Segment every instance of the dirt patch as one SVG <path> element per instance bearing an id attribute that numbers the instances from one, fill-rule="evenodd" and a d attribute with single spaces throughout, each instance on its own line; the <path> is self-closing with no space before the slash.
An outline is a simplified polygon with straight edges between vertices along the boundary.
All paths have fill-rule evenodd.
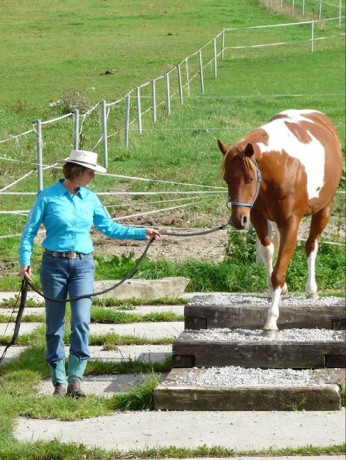
<path id="1" fill-rule="evenodd" d="M 148 257 L 155 260 L 162 258 L 175 262 L 181 262 L 189 259 L 219 263 L 224 259 L 225 253 L 230 231 L 235 231 L 228 227 L 226 229 L 200 236 L 182 237 L 176 237 L 163 235 L 161 240 L 154 242 L 149 249 Z M 136 258 L 141 255 L 145 247 L 145 242 L 141 241 L 129 241 L 113 240 L 95 232 L 93 238 L 96 253 L 100 254 L 115 255 L 119 256 L 123 255 L 128 255 L 133 252 Z M 205 227 L 195 226 L 196 221 L 190 220 L 191 227 L 187 227 L 183 226 L 184 222 L 180 215 L 176 214 L 169 219 L 161 219 L 146 221 L 136 220 L 127 225 L 150 226 L 170 232 L 179 233 L 197 232 L 216 227 L 227 222 L 228 215 L 222 219 L 211 221 L 210 227 Z M 340 221 L 340 216 L 336 219 L 332 217 L 323 235 L 323 241 L 333 241 L 336 237 L 340 241 L 344 241 L 345 229 L 345 223 Z M 300 240 L 306 240 L 308 236 L 310 224 L 310 218 L 305 218 L 301 223 L 298 236 Z"/>
<path id="2" fill-rule="evenodd" d="M 222 230 L 202 236 L 186 237 L 182 237 L 162 236 L 162 239 L 153 243 L 149 249 L 148 257 L 155 260 L 162 258 L 175 262 L 181 262 L 190 259 L 208 261 L 217 263 L 223 260 L 225 253 L 225 247 L 228 239 L 227 230 Z M 95 252 L 103 254 L 122 256 L 122 254 L 127 255 L 132 252 L 134 253 L 136 258 L 142 254 L 146 243 L 142 241 L 124 241 L 114 240 L 101 236 L 97 236 L 94 240 Z M 204 229 L 191 229 L 188 231 L 199 231 Z M 171 230 L 175 232 L 180 232 L 176 229 Z"/>
<path id="3" fill-rule="evenodd" d="M 190 259 L 208 261 L 217 263 L 223 260 L 225 253 L 225 249 L 228 239 L 228 230 L 225 229 L 199 236 L 194 236 L 182 237 L 163 235 L 161 239 L 153 243 L 149 249 L 148 253 L 148 257 L 155 260 L 162 258 L 174 262 L 181 262 Z M 148 220 L 138 219 L 126 224 L 144 227 L 154 227 L 159 229 L 162 233 L 167 232 L 181 234 L 187 234 L 207 230 L 226 223 L 228 218 L 227 215 L 218 221 L 212 220 L 209 227 L 203 227 L 199 225 L 201 221 L 208 222 L 208 216 L 199 215 L 197 219 L 186 220 L 182 215 L 177 212 L 169 217 L 158 218 L 154 220 Z M 93 240 L 96 253 L 121 256 L 133 252 L 137 258 L 141 255 L 146 245 L 145 241 L 132 241 L 112 240 L 95 232 L 93 236 Z"/>

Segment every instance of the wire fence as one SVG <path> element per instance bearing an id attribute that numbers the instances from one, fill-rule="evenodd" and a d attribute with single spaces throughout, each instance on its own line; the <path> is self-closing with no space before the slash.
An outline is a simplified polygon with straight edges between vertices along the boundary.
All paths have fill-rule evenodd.
<path id="1" fill-rule="evenodd" d="M 59 144 L 70 145 L 75 149 L 82 148 L 88 143 L 87 150 L 102 152 L 104 167 L 108 167 L 109 152 L 117 150 L 120 137 L 126 150 L 129 146 L 131 132 L 135 131 L 140 135 L 144 130 L 144 125 L 157 127 L 159 120 L 170 115 L 176 103 L 183 105 L 186 98 L 191 97 L 193 93 L 203 95 L 205 91 L 205 77 L 217 79 L 220 61 L 231 58 L 238 53 L 249 53 L 255 48 L 257 52 L 270 53 L 273 47 L 291 47 L 302 46 L 309 52 L 314 52 L 317 45 L 321 40 L 334 40 L 345 35 L 340 29 L 345 20 L 343 2 L 328 5 L 320 0 L 312 2 L 291 0 L 292 14 L 296 14 L 299 8 L 302 15 L 307 15 L 308 8 L 313 7 L 311 15 L 315 13 L 317 1 L 319 15 L 318 19 L 282 24 L 275 24 L 237 28 L 225 28 L 198 51 L 185 58 L 168 72 L 138 86 L 116 101 L 102 101 L 82 113 L 77 110 L 49 120 L 36 120 L 31 128 L 22 133 L 0 140 L 0 162 L 3 172 L 0 182 L 0 197 L 35 194 L 37 192 L 11 192 L 10 189 L 36 174 L 37 178 L 37 190 L 42 190 L 44 183 L 44 172 L 58 167 L 58 163 L 49 161 L 52 157 L 61 158 L 54 138 L 59 131 Z M 142 214 L 170 211 L 193 205 L 202 196 L 209 197 L 213 194 L 225 194 L 226 188 L 173 182 L 174 181 L 160 181 L 173 187 L 174 191 L 142 192 L 132 192 L 139 196 L 147 194 L 158 195 L 193 195 L 188 203 L 148 211 Z M 268 8 L 288 7 L 290 1 L 266 1 Z M 122 179 L 140 181 L 156 181 L 150 178 L 111 175 Z M 108 196 L 125 195 L 131 196 L 131 192 L 107 192 Z M 334 9 L 335 17 L 325 18 L 323 13 L 330 12 L 330 6 Z M 176 190 L 178 186 L 193 187 L 192 191 Z M 25 215 L 27 211 L 20 210 L 11 212 L 19 216 Z M 14 180 L 8 181 L 8 177 L 17 176 Z M 131 214 L 129 218 L 140 214 Z M 177 200 L 171 197 L 170 202 Z"/>
<path id="2" fill-rule="evenodd" d="M 46 168 L 51 168 L 54 164 L 44 164 L 44 158 L 51 158 L 50 153 L 53 149 L 52 132 L 64 130 L 67 145 L 76 149 L 85 146 L 84 137 L 88 138 L 88 150 L 101 150 L 103 155 L 103 164 L 107 168 L 110 148 L 114 152 L 118 146 L 119 136 L 123 135 L 124 147 L 128 150 L 130 139 L 130 132 L 136 130 L 139 134 L 143 134 L 143 123 L 151 119 L 154 127 L 160 116 L 168 116 L 172 109 L 172 102 L 177 100 L 183 105 L 186 97 L 190 97 L 192 91 L 204 95 L 205 73 L 217 78 L 219 61 L 230 57 L 232 53 L 248 51 L 255 48 L 256 52 L 274 47 L 303 45 L 313 52 L 318 41 L 346 35 L 342 32 L 332 35 L 325 24 L 322 31 L 316 30 L 316 20 L 295 23 L 266 25 L 237 28 L 225 28 L 214 38 L 195 53 L 187 57 L 165 74 L 139 86 L 118 100 L 113 102 L 101 101 L 81 115 L 77 109 L 70 113 L 45 121 L 38 119 L 30 130 L 9 137 L 0 141 L 0 148 L 9 143 L 16 146 L 16 160 L 12 159 L 13 154 L 0 154 L 0 161 L 23 163 L 29 166 L 34 166 L 37 172 L 37 190 L 43 189 L 43 173 Z M 21 178 L 9 184 L 3 184 L 4 178 L 0 182 L 0 193 L 26 178 L 26 171 Z M 325 20 L 333 25 L 332 30 L 337 31 L 341 16 Z M 26 154 L 29 149 L 32 155 L 29 161 Z M 36 159 L 34 155 L 34 141 L 36 146 Z M 25 155 L 25 159 L 21 158 L 20 151 Z M 270 41 L 268 41 L 268 31 L 270 31 Z M 91 117 L 93 121 L 87 126 Z"/>
<path id="3" fill-rule="evenodd" d="M 345 4 L 344 0 L 272 0 L 263 0 L 268 9 L 273 11 L 277 10 L 293 16 L 312 18 L 322 22 L 324 19 L 338 16 L 339 27 L 341 29 L 342 17 L 345 13 Z"/>

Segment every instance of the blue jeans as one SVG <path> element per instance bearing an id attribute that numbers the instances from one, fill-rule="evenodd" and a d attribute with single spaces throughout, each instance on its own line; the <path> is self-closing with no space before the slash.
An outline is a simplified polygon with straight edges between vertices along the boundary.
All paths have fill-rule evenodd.
<path id="1" fill-rule="evenodd" d="M 56 257 L 53 255 L 45 252 L 43 255 L 41 269 L 41 282 L 43 293 L 49 297 L 56 299 L 66 299 L 68 295 L 70 298 L 93 293 L 94 287 L 94 262 L 92 254 L 84 255 L 80 258 L 71 259 Z M 50 365 L 54 365 L 65 358 L 64 346 L 65 318 L 66 303 L 45 300 L 46 310 L 46 341 L 47 345 L 46 354 L 46 360 Z M 71 323 L 70 352 L 80 360 L 84 360 L 90 357 L 88 346 L 89 338 L 89 331 L 91 304 L 91 297 L 71 302 Z"/>

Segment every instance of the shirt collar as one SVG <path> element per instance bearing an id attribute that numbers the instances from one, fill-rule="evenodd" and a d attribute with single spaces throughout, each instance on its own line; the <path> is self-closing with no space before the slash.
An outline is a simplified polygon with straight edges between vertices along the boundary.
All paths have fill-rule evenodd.
<path id="1" fill-rule="evenodd" d="M 57 192 L 59 196 L 62 196 L 66 194 L 67 193 L 69 193 L 67 189 L 63 186 L 62 181 L 63 183 L 64 179 L 59 179 L 56 183 Z M 76 195 L 78 195 L 82 198 L 84 198 L 86 194 L 86 189 L 83 187 L 79 187 L 78 192 L 77 190 Z"/>

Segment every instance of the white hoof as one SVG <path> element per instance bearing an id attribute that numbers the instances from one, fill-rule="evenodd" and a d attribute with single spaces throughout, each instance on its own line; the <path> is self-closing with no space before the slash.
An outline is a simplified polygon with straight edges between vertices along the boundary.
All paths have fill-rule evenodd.
<path id="1" fill-rule="evenodd" d="M 278 334 L 278 330 L 268 330 L 264 329 L 263 332 L 263 337 L 273 340 L 276 339 Z"/>
<path id="2" fill-rule="evenodd" d="M 286 281 L 282 289 L 281 294 L 283 295 L 287 295 L 288 293 L 288 289 Z"/>
<path id="3" fill-rule="evenodd" d="M 307 293 L 306 298 L 309 299 L 319 299 L 319 295 L 316 293 Z"/>

